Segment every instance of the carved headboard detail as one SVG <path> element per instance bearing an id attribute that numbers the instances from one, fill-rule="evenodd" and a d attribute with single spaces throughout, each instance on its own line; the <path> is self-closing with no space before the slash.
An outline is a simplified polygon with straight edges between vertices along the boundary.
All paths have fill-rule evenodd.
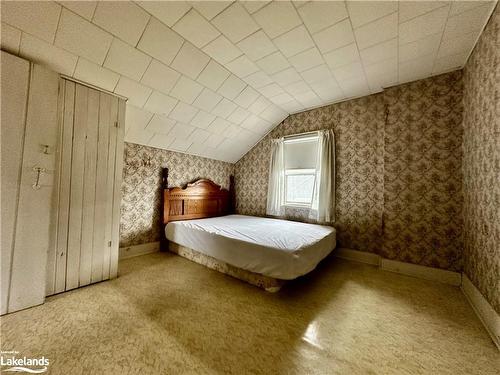
<path id="1" fill-rule="evenodd" d="M 168 188 L 168 168 L 163 168 L 163 223 L 165 224 L 171 221 L 195 219 L 227 215 L 234 212 L 234 177 L 230 175 L 230 190 L 225 189 L 208 179 L 200 179 L 188 184 L 184 187 L 178 187 Z"/>

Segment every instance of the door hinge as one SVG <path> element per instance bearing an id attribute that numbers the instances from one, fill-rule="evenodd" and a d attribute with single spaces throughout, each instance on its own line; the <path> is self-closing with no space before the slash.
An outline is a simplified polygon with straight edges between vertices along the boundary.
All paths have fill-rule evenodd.
<path id="1" fill-rule="evenodd" d="M 111 247 L 112 245 L 112 241 L 108 241 L 108 247 Z"/>
<path id="2" fill-rule="evenodd" d="M 116 121 L 115 120 L 114 125 L 117 129 L 119 127 L 119 123 L 120 122 Z"/>

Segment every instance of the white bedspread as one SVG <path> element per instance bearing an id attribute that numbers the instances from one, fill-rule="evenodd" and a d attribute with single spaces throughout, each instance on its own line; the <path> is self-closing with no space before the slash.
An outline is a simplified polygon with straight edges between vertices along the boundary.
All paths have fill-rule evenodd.
<path id="1" fill-rule="evenodd" d="M 165 230 L 167 239 L 171 241 L 240 268 L 278 279 L 293 279 L 309 272 L 336 247 L 335 228 L 326 226 L 282 220 L 240 215 L 229 215 L 220 217 L 172 222 L 168 223 Z"/>

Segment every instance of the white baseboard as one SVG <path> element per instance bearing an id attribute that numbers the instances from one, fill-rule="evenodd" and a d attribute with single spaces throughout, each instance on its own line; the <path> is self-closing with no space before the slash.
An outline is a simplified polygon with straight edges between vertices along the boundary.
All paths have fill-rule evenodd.
<path id="1" fill-rule="evenodd" d="M 153 242 L 149 243 L 120 248 L 119 251 L 119 259 L 125 259 L 133 257 L 147 254 L 159 251 L 160 249 L 160 242 Z"/>
<path id="2" fill-rule="evenodd" d="M 380 268 L 383 270 L 402 274 L 428 280 L 435 281 L 456 286 L 461 286 L 461 274 L 459 273 L 436 268 L 429 267 L 408 263 L 392 260 L 381 258 Z"/>
<path id="3" fill-rule="evenodd" d="M 336 257 L 368 264 L 376 265 L 383 270 L 402 274 L 428 280 L 440 282 L 457 286 L 461 285 L 461 273 L 434 268 L 386 259 L 374 253 L 365 252 L 343 248 L 338 248 L 334 253 Z"/>
<path id="4" fill-rule="evenodd" d="M 484 297 L 479 290 L 475 287 L 467 276 L 463 273 L 462 278 L 462 283 L 461 288 L 475 312 L 483 324 L 499 350 L 500 350 L 500 316 L 493 308 Z"/>
<path id="5" fill-rule="evenodd" d="M 374 265 L 379 266 L 381 258 L 379 255 L 372 253 L 355 250 L 344 248 L 339 248 L 334 251 L 335 256 L 340 258 L 359 262 Z"/>

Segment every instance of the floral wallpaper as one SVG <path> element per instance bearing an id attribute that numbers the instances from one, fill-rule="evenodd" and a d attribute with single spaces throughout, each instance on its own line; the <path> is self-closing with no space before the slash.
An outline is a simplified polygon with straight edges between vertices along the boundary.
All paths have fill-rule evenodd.
<path id="1" fill-rule="evenodd" d="M 462 199 L 461 181 L 462 93 L 461 72 L 455 72 L 390 89 L 382 93 L 293 115 L 286 119 L 237 163 L 235 173 L 237 211 L 242 214 L 265 215 L 270 146 L 270 139 L 285 135 L 326 128 L 334 129 L 336 137 L 336 224 L 339 246 L 358 250 L 378 253 L 387 258 L 456 271 L 461 269 L 462 231 L 461 203 Z M 287 217 L 300 220 L 307 216 L 300 210 L 287 210 Z"/>
<path id="2" fill-rule="evenodd" d="M 464 272 L 490 303 L 496 311 L 500 314 L 500 47 L 500 8 L 498 5 L 464 69 L 464 132 L 463 143 L 464 161 L 463 165 L 464 203 Z"/>
<path id="3" fill-rule="evenodd" d="M 120 228 L 120 247 L 129 246 L 159 241 L 163 228 L 161 220 L 161 196 L 162 192 L 161 181 L 161 171 L 163 167 L 169 167 L 169 187 L 182 186 L 199 178 L 207 178 L 226 188 L 229 188 L 229 176 L 234 172 L 234 165 L 225 162 L 129 143 L 125 143 Z"/>

